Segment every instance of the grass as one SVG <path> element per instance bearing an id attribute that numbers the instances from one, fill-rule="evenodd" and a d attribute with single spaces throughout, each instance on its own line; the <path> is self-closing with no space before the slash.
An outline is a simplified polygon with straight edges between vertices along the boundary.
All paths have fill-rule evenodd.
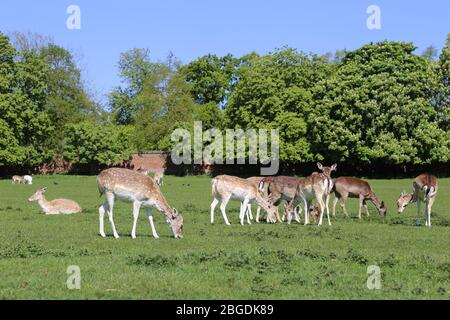
<path id="1" fill-rule="evenodd" d="M 0 180 L 0 299 L 446 299 L 450 299 L 450 179 L 439 179 L 440 188 L 432 213 L 432 228 L 415 227 L 416 206 L 408 207 L 401 216 L 396 213 L 395 200 L 402 189 L 411 190 L 411 180 L 370 180 L 378 196 L 389 206 L 387 218 L 379 217 L 374 206 L 369 204 L 372 216 L 357 220 L 358 200 L 351 199 L 347 205 L 351 218 L 345 218 L 340 211 L 332 226 L 275 225 L 255 224 L 242 226 L 238 224 L 238 202 L 231 202 L 227 214 L 233 226 L 225 226 L 221 215 L 216 211 L 216 225 L 209 224 L 209 207 L 211 200 L 210 181 L 209 177 L 166 177 L 163 192 L 169 202 L 183 214 L 185 222 L 185 237 L 181 240 L 174 239 L 161 214 L 154 211 L 157 230 L 161 239 L 152 239 L 149 225 L 143 209 L 139 218 L 137 239 L 131 240 L 132 214 L 131 203 L 117 203 L 115 210 L 115 223 L 122 238 L 115 240 L 112 236 L 108 220 L 104 220 L 108 238 L 103 239 L 98 234 L 98 207 L 103 201 L 98 194 L 95 177 L 79 176 L 34 176 L 34 185 L 11 185 L 10 180 Z M 44 216 L 36 203 L 28 203 L 27 198 L 41 186 L 48 186 L 47 199 L 66 197 L 78 201 L 84 210 L 82 214 L 70 216 Z M 366 287 L 368 265 L 379 265 L 382 276 L 382 290 L 370 290 Z M 69 290 L 66 285 L 67 269 L 71 265 L 78 265 L 81 270 L 81 290 Z"/>

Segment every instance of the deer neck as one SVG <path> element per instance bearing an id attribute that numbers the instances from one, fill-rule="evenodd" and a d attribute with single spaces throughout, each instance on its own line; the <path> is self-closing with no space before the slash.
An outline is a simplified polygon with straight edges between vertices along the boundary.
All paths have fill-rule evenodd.
<path id="1" fill-rule="evenodd" d="M 378 210 L 379 209 L 381 208 L 381 202 L 373 192 L 369 197 L 370 200 L 374 203 Z"/>
<path id="2" fill-rule="evenodd" d="M 159 192 L 157 196 L 155 197 L 153 197 L 153 201 L 155 204 L 158 210 L 162 212 L 168 217 L 170 217 L 172 214 L 172 209 L 168 203 L 167 202 L 163 195 Z"/>
<path id="3" fill-rule="evenodd" d="M 45 213 L 46 212 L 50 211 L 50 202 L 46 200 L 44 196 L 42 194 L 42 197 L 38 199 L 38 203 L 42 209 L 43 209 Z"/>

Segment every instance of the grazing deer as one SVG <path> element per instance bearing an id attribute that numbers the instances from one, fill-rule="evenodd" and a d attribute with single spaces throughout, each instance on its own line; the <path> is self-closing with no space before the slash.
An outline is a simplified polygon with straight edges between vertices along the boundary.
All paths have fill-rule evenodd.
<path id="1" fill-rule="evenodd" d="M 323 214 L 326 208 L 328 224 L 331 225 L 329 213 L 329 198 L 333 185 L 331 177 L 331 173 L 336 170 L 337 165 L 335 163 L 330 167 L 325 167 L 319 162 L 316 164 L 322 173 L 314 172 L 309 176 L 303 179 L 299 179 L 296 188 L 295 196 L 293 198 L 286 208 L 286 214 L 288 219 L 288 223 L 290 223 L 293 211 L 295 214 L 295 208 L 303 201 L 305 213 L 309 211 L 310 202 L 315 198 L 319 204 L 320 210 L 320 216 L 318 224 L 320 226 L 323 222 Z M 309 224 L 309 214 L 305 214 L 305 225 Z"/>
<path id="2" fill-rule="evenodd" d="M 175 208 L 170 207 L 160 190 L 152 178 L 132 170 L 120 168 L 111 168 L 103 171 L 97 176 L 97 182 L 100 193 L 105 195 L 106 200 L 103 205 L 99 207 L 100 235 L 105 238 L 104 225 L 104 217 L 105 211 L 107 212 L 114 236 L 117 240 L 119 237 L 113 219 L 113 208 L 115 199 L 133 202 L 133 226 L 131 235 L 134 240 L 136 237 L 136 229 L 140 206 L 146 207 L 146 211 L 154 238 L 159 238 L 154 225 L 153 216 L 150 207 L 154 207 L 166 216 L 166 221 L 170 226 L 175 238 L 182 238 L 183 234 L 183 217 L 179 214 Z"/>
<path id="3" fill-rule="evenodd" d="M 404 192 L 401 193 L 397 201 L 398 213 L 402 213 L 405 207 L 410 203 L 417 202 L 417 219 L 416 224 L 420 226 L 420 205 L 423 201 L 426 205 L 425 212 L 426 220 L 425 225 L 431 228 L 431 209 L 435 199 L 438 189 L 438 185 L 436 177 L 430 174 L 425 173 L 418 176 L 414 179 L 413 184 L 413 194 L 407 194 Z"/>
<path id="4" fill-rule="evenodd" d="M 299 179 L 295 177 L 285 176 L 273 176 L 269 177 L 262 179 L 258 186 L 259 191 L 268 198 L 270 202 L 277 206 L 284 201 L 286 203 L 291 201 L 295 195 L 296 188 L 298 183 Z M 297 222 L 300 222 L 299 216 L 294 211 L 295 217 Z M 279 222 L 282 222 L 282 221 L 277 213 L 276 217 Z M 286 211 L 283 217 L 283 221 L 286 215 Z M 257 216 L 257 221 L 259 220 L 259 216 Z"/>
<path id="5" fill-rule="evenodd" d="M 251 177 L 249 178 L 245 179 L 249 181 L 257 187 L 258 187 L 260 183 L 264 178 L 265 177 Z M 251 205 L 249 202 L 248 207 L 248 208 L 246 212 L 247 219 L 253 220 L 253 217 L 251 209 Z M 258 204 L 257 207 L 255 222 L 259 223 L 259 221 L 261 210 L 261 208 Z M 266 219 L 267 223 L 275 223 L 276 221 L 267 215 Z M 278 208 L 276 208 L 275 214 L 277 218 L 278 219 L 279 219 L 279 215 Z M 263 194 L 263 196 L 266 200 L 268 198 L 266 194 Z"/>
<path id="6" fill-rule="evenodd" d="M 361 212 L 363 205 L 365 209 L 368 217 L 369 213 L 367 206 L 366 201 L 369 200 L 373 202 L 377 208 L 380 215 L 385 216 L 387 209 L 383 201 L 380 201 L 376 196 L 373 190 L 370 186 L 369 183 L 361 179 L 353 177 L 339 177 L 334 181 L 334 185 L 333 190 L 335 196 L 333 206 L 333 217 L 336 213 L 336 205 L 338 200 L 345 214 L 348 218 L 348 214 L 345 205 L 347 198 L 359 198 L 359 209 L 358 216 L 361 220 Z"/>
<path id="7" fill-rule="evenodd" d="M 32 202 L 37 200 L 40 206 L 46 215 L 65 214 L 72 214 L 81 212 L 81 208 L 78 203 L 72 200 L 66 199 L 57 199 L 50 201 L 46 201 L 44 194 L 47 190 L 45 186 L 44 188 L 40 189 L 33 194 L 28 200 L 28 201 Z"/>
<path id="8" fill-rule="evenodd" d="M 214 198 L 211 204 L 211 223 L 214 224 L 214 210 L 218 203 L 221 202 L 220 208 L 226 225 L 230 225 L 225 210 L 230 199 L 242 201 L 240 209 L 240 222 L 242 226 L 244 223 L 244 216 L 249 203 L 255 203 L 268 212 L 269 216 L 272 217 L 275 215 L 276 208 L 261 196 L 256 185 L 249 181 L 238 177 L 225 175 L 221 175 L 212 179 L 212 194 Z"/>
<path id="9" fill-rule="evenodd" d="M 17 183 L 21 184 L 24 180 L 24 177 L 22 176 L 14 175 L 12 178 L 12 184 L 16 184 Z"/>

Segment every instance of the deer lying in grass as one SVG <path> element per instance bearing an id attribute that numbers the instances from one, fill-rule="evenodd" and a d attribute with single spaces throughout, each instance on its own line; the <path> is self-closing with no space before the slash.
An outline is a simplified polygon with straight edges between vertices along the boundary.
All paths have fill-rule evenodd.
<path id="1" fill-rule="evenodd" d="M 105 211 L 107 212 L 114 236 L 117 240 L 120 237 L 116 230 L 113 218 L 113 209 L 115 199 L 128 201 L 133 203 L 133 226 L 131 235 L 134 240 L 136 237 L 136 229 L 140 206 L 146 207 L 146 211 L 154 238 L 159 238 L 154 225 L 153 216 L 150 207 L 154 207 L 166 216 L 166 221 L 170 226 L 175 238 L 182 238 L 183 234 L 183 217 L 179 214 L 175 208 L 170 207 L 160 190 L 152 178 L 132 170 L 120 168 L 111 168 L 103 171 L 97 176 L 97 182 L 100 193 L 105 195 L 106 200 L 103 205 L 99 207 L 100 235 L 105 238 L 104 225 L 104 217 Z"/>
<path id="2" fill-rule="evenodd" d="M 33 201 L 37 201 L 42 209 L 46 215 L 65 214 L 73 214 L 81 212 L 81 208 L 78 203 L 72 200 L 66 199 L 57 199 L 50 201 L 46 201 L 44 194 L 47 190 L 46 186 L 45 188 L 40 189 L 27 200 L 31 202 Z"/>
<path id="3" fill-rule="evenodd" d="M 269 216 L 272 217 L 276 214 L 276 208 L 263 198 L 258 191 L 258 188 L 250 181 L 238 177 L 225 175 L 221 175 L 212 179 L 212 193 L 214 198 L 211 204 L 211 223 L 214 224 L 214 210 L 218 203 L 221 202 L 220 208 L 226 225 L 230 225 L 225 210 L 229 200 L 237 200 L 242 201 L 240 211 L 240 222 L 242 226 L 244 223 L 244 217 L 249 203 L 255 203 L 268 212 Z"/>
<path id="4" fill-rule="evenodd" d="M 437 178 L 430 174 L 425 173 L 418 176 L 414 179 L 413 184 L 413 194 L 407 194 L 404 192 L 401 193 L 397 201 L 398 213 L 402 213 L 406 206 L 411 203 L 417 202 L 417 219 L 416 224 L 420 225 L 421 221 L 420 216 L 420 206 L 421 202 L 424 202 L 426 206 L 425 209 L 425 215 L 426 219 L 425 224 L 426 226 L 431 227 L 431 209 L 433 205 L 438 189 L 438 185 Z"/>
<path id="5" fill-rule="evenodd" d="M 331 225 L 329 214 L 329 198 L 333 185 L 331 177 L 331 173 L 336 170 L 337 165 L 334 164 L 330 167 L 324 167 L 321 163 L 317 163 L 318 168 L 322 171 L 321 173 L 315 172 L 305 178 L 298 180 L 296 188 L 295 195 L 288 205 L 285 210 L 288 221 L 290 223 L 292 215 L 295 211 L 296 207 L 303 202 L 305 213 L 309 211 L 309 207 L 313 199 L 317 200 L 320 210 L 320 216 L 318 225 L 322 225 L 323 219 L 323 214 L 326 208 L 328 224 Z M 309 224 L 309 214 L 305 214 L 304 225 Z"/>
<path id="6" fill-rule="evenodd" d="M 367 182 L 361 179 L 353 177 L 338 177 L 334 182 L 333 191 L 335 195 L 333 206 L 333 217 L 336 213 L 336 205 L 338 200 L 345 214 L 348 218 L 348 214 L 345 205 L 347 198 L 359 198 L 359 209 L 358 216 L 361 220 L 361 212 L 363 205 L 365 208 L 367 216 L 369 216 L 369 212 L 367 206 L 366 201 L 369 200 L 373 202 L 377 208 L 380 215 L 385 216 L 387 209 L 383 201 L 379 200 L 370 186 Z"/>

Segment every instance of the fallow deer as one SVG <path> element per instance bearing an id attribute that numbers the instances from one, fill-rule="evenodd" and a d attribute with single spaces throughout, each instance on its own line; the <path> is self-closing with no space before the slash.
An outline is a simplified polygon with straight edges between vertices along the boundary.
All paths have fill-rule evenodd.
<path id="1" fill-rule="evenodd" d="M 105 195 L 106 199 L 103 205 L 99 207 L 100 235 L 105 238 L 104 225 L 104 217 L 105 211 L 107 212 L 114 236 L 117 240 L 119 237 L 113 219 L 113 209 L 115 198 L 133 203 L 133 226 L 131 235 L 134 240 L 136 237 L 136 229 L 140 206 L 146 207 L 146 211 L 154 238 L 159 238 L 154 225 L 153 216 L 150 207 L 154 207 L 166 216 L 166 221 L 170 226 L 175 238 L 182 238 L 183 234 L 183 217 L 179 214 L 175 208 L 170 207 L 160 190 L 152 178 L 132 170 L 120 168 L 111 168 L 103 171 L 97 176 L 97 182 L 100 193 Z"/>
<path id="2" fill-rule="evenodd" d="M 23 182 L 24 181 L 24 177 L 22 176 L 14 175 L 12 178 L 12 184 L 19 183 L 19 184 Z"/>
<path id="3" fill-rule="evenodd" d="M 295 177 L 285 176 L 272 176 L 270 177 L 264 177 L 259 184 L 258 188 L 261 193 L 268 198 L 268 200 L 276 206 L 283 202 L 287 203 L 291 201 L 295 195 L 296 188 L 298 183 L 299 179 Z M 297 222 L 300 222 L 299 218 L 296 212 L 294 212 L 295 216 Z M 276 219 L 280 222 L 282 221 L 278 214 Z M 283 217 L 283 222 L 286 215 L 286 211 Z M 257 216 L 257 221 L 259 220 L 259 216 Z"/>
<path id="4" fill-rule="evenodd" d="M 33 194 L 28 200 L 30 202 L 34 201 L 38 201 L 40 206 L 46 215 L 65 214 L 73 214 L 81 212 L 81 208 L 78 203 L 72 200 L 66 199 L 57 199 L 50 201 L 46 201 L 44 194 L 47 190 L 45 186 L 44 188 L 40 189 Z"/>
<path id="5" fill-rule="evenodd" d="M 329 214 L 329 196 L 333 186 L 333 183 L 331 177 L 331 173 L 336 170 L 337 164 L 334 164 L 330 167 L 325 167 L 319 162 L 316 164 L 322 173 L 314 172 L 308 177 L 298 180 L 295 195 L 286 208 L 286 214 L 288 218 L 288 224 L 290 221 L 293 213 L 295 213 L 295 208 L 303 201 L 305 213 L 309 211 L 310 202 L 315 198 L 319 204 L 320 210 L 320 216 L 318 225 L 322 225 L 323 219 L 323 214 L 326 208 L 328 224 L 331 225 Z M 309 214 L 305 214 L 304 225 L 309 224 Z"/>
<path id="6" fill-rule="evenodd" d="M 241 201 L 240 216 L 240 223 L 244 225 L 244 217 L 249 203 L 255 203 L 268 212 L 269 216 L 272 217 L 275 215 L 276 207 L 272 205 L 262 197 L 257 188 L 252 182 L 238 177 L 225 175 L 221 175 L 212 179 L 212 194 L 214 198 L 211 204 L 211 223 L 214 224 L 214 210 L 218 203 L 221 202 L 220 208 L 226 225 L 230 225 L 225 210 L 229 200 L 237 200 Z"/>
<path id="7" fill-rule="evenodd" d="M 425 211 L 425 215 L 426 219 L 425 224 L 426 226 L 431 227 L 431 209 L 436 197 L 438 189 L 438 185 L 437 178 L 433 175 L 424 173 L 416 177 L 413 182 L 413 194 L 407 194 L 404 192 L 401 193 L 397 201 L 398 213 L 402 213 L 406 206 L 411 203 L 417 202 L 417 219 L 416 224 L 420 226 L 420 206 L 421 202 L 424 202 L 426 206 Z"/>
<path id="8" fill-rule="evenodd" d="M 358 216 L 361 220 L 361 212 L 363 205 L 365 208 L 367 216 L 369 216 L 369 213 L 366 202 L 368 200 L 372 201 L 378 209 L 380 215 L 385 216 L 387 209 L 383 201 L 380 201 L 375 194 L 369 183 L 361 179 L 353 177 L 339 177 L 334 181 L 334 185 L 333 190 L 335 196 L 333 206 L 333 217 L 336 213 L 336 205 L 338 200 L 345 214 L 348 218 L 348 214 L 346 209 L 345 204 L 348 198 L 359 198 L 359 209 Z"/>

